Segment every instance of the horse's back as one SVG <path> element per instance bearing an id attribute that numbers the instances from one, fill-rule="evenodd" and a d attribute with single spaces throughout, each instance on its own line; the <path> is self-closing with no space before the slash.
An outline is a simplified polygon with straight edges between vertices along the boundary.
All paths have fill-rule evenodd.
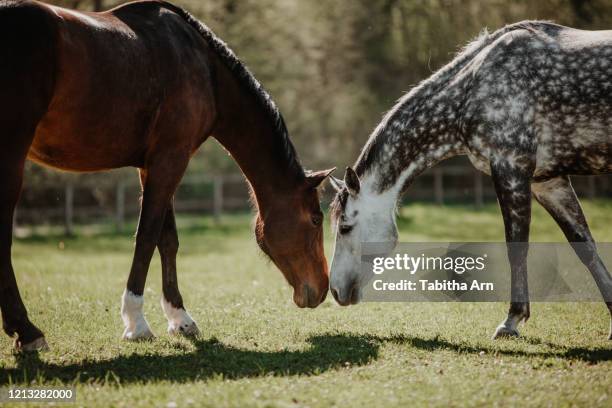
<path id="1" fill-rule="evenodd" d="M 612 31 L 588 31 L 562 27 L 551 40 L 548 58 L 536 59 L 534 70 L 540 79 L 535 97 L 536 113 L 534 120 L 538 144 L 536 177 L 543 178 L 558 171 L 567 174 L 599 174 L 612 172 Z"/>
<path id="2" fill-rule="evenodd" d="M 56 61 L 57 67 L 53 97 L 46 113 L 40 122 L 29 155 L 32 160 L 63 169 L 81 171 L 94 171 L 126 166 L 142 166 L 153 141 L 153 127 L 168 116 L 169 104 L 179 104 L 182 95 L 189 94 L 180 108 L 188 115 L 195 116 L 190 110 L 205 110 L 201 103 L 213 104 L 210 65 L 205 41 L 183 19 L 156 2 L 140 2 L 124 5 L 104 13 L 84 13 L 46 5 L 56 17 L 58 32 Z M 176 116 L 180 106 L 173 106 Z"/>
<path id="3" fill-rule="evenodd" d="M 612 30 L 598 30 L 594 31 L 577 29 L 560 26 L 563 28 L 559 32 L 558 38 L 557 40 L 562 47 L 567 50 L 582 51 L 596 51 L 604 50 L 608 47 L 612 47 Z M 594 55 L 597 57 L 597 51 Z"/>
<path id="4" fill-rule="evenodd" d="M 584 31 L 546 22 L 520 22 L 483 48 L 468 68 L 471 97 L 470 107 L 475 129 L 478 137 L 488 139 L 495 149 L 522 149 L 526 151 L 536 149 L 536 162 L 535 177 L 541 179 L 560 174 L 582 174 L 605 173 L 612 171 L 612 31 Z"/>

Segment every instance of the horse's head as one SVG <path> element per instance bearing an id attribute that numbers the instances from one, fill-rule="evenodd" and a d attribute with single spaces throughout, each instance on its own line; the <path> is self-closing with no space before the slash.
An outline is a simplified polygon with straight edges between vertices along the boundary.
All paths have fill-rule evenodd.
<path id="1" fill-rule="evenodd" d="M 270 258 L 281 271 L 294 290 L 293 298 L 295 303 L 300 307 L 316 307 L 325 299 L 329 285 L 328 268 L 323 246 L 323 214 L 320 208 L 319 199 L 317 188 L 321 183 L 334 169 L 308 173 L 298 188 L 277 197 L 258 213 L 255 226 L 256 238 L 260 247 Z"/>
<path id="2" fill-rule="evenodd" d="M 369 276 L 361 267 L 361 246 L 363 242 L 377 243 L 380 248 L 393 249 L 397 242 L 397 227 L 395 221 L 395 196 L 389 192 L 380 194 L 375 192 L 373 186 L 363 185 L 354 170 L 349 167 L 346 171 L 344 180 L 330 178 L 331 184 L 337 190 L 337 194 L 331 206 L 332 225 L 336 235 L 335 245 L 331 268 L 331 282 L 330 287 L 332 294 L 338 303 L 344 306 L 357 303 L 361 300 L 361 286 Z"/>

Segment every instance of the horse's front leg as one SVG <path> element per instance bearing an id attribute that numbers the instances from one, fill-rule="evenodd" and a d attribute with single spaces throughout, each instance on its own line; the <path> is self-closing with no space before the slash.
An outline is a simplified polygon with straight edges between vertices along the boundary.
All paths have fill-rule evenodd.
<path id="1" fill-rule="evenodd" d="M 189 336 L 195 336 L 200 333 L 196 323 L 185 309 L 183 304 L 183 300 L 180 292 L 178 286 L 176 266 L 176 258 L 179 246 L 178 234 L 177 233 L 173 203 L 171 202 L 165 216 L 164 222 L 159 241 L 157 246 L 160 254 L 162 265 L 162 274 L 163 294 L 161 298 L 161 305 L 168 321 L 168 333 L 173 335 L 177 334 L 181 334 Z"/>
<path id="2" fill-rule="evenodd" d="M 166 214 L 170 201 L 187 165 L 188 157 L 183 160 L 167 157 L 154 160 L 152 165 L 140 171 L 143 193 L 141 212 L 137 229 L 135 250 L 131 269 L 126 288 L 122 300 L 121 314 L 125 327 L 123 338 L 127 340 L 135 340 L 153 338 L 153 334 L 143 314 L 143 306 L 144 300 L 143 293 L 148 270 L 151 259 L 160 237 Z"/>
<path id="3" fill-rule="evenodd" d="M 508 255 L 511 271 L 511 302 L 507 318 L 499 325 L 492 338 L 519 336 L 518 325 L 521 320 L 525 321 L 530 317 L 527 272 L 527 262 L 528 246 L 531 211 L 530 173 L 524 169 L 532 168 L 529 159 L 518 160 L 514 156 L 512 162 L 499 158 L 491 164 L 491 173 L 502 214 L 504 221 Z"/>

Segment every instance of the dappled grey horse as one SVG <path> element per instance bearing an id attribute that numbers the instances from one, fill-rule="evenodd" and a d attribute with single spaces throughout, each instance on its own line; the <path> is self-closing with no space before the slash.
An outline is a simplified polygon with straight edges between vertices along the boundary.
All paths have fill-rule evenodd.
<path id="1" fill-rule="evenodd" d="M 341 305 L 357 303 L 361 296 L 360 286 L 364 277 L 360 272 L 359 248 L 362 242 L 388 242 L 392 248 L 397 242 L 395 212 L 398 199 L 420 173 L 447 158 L 466 154 L 476 168 L 492 176 L 505 225 L 506 242 L 519 244 L 507 245 L 511 268 L 511 304 L 507 318 L 497 329 L 493 337 L 518 335 L 517 325 L 530 316 L 527 280 L 527 257 L 531 211 L 531 194 L 550 213 L 591 273 L 612 314 L 612 279 L 597 252 L 596 246 L 568 176 L 609 173 L 612 167 L 612 31 L 583 31 L 546 22 L 528 21 L 508 26 L 491 34 L 484 33 L 469 45 L 450 63 L 402 97 L 376 128 L 363 149 L 354 169 L 347 168 L 344 180 L 331 180 L 338 193 L 332 206 L 337 239 L 331 269 L 331 292 Z"/>

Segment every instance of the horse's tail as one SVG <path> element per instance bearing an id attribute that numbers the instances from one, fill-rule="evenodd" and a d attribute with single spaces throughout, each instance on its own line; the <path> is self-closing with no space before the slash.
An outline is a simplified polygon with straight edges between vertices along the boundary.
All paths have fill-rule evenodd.
<path id="1" fill-rule="evenodd" d="M 46 111 L 52 97 L 55 83 L 56 63 L 57 56 L 56 47 L 58 26 L 56 17 L 48 6 L 30 1 L 9 1 L 0 3 L 0 90 L 0 132 L 11 133 L 14 128 L 24 129 L 31 127 L 33 122 L 37 122 Z"/>

